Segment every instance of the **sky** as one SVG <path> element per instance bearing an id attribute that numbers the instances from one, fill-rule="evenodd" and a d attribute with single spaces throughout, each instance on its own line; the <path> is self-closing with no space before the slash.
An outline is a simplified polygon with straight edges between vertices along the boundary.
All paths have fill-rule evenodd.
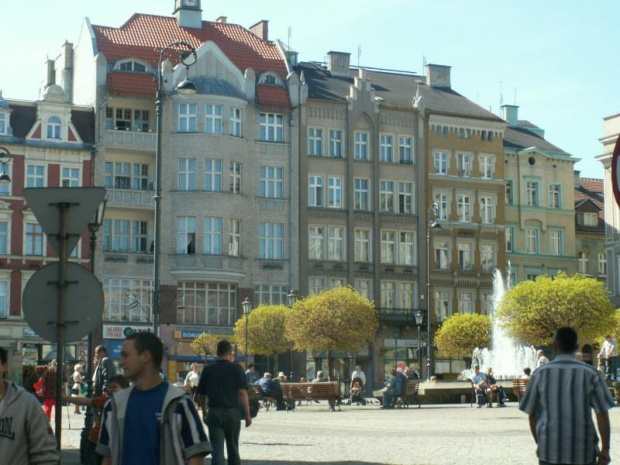
<path id="1" fill-rule="evenodd" d="M 617 0 L 578 1 L 574 0 L 525 0 L 513 1 L 481 0 L 317 0 L 305 3 L 270 0 L 202 0 L 203 21 L 227 16 L 229 22 L 248 27 L 263 19 L 269 21 L 269 38 L 282 40 L 298 51 L 300 61 L 324 61 L 327 51 L 350 52 L 352 64 L 378 68 L 412 71 L 424 75 L 423 62 L 452 66 L 452 88 L 497 115 L 501 103 L 519 105 L 519 119 L 525 119 L 544 129 L 546 139 L 582 161 L 575 166 L 584 177 L 603 178 L 603 165 L 594 158 L 602 152 L 603 118 L 620 112 L 620 93 L 618 89 L 620 37 L 617 27 L 620 5 Z M 35 100 L 39 98 L 46 58 L 56 58 L 64 41 L 77 42 L 85 17 L 93 24 L 119 27 L 135 12 L 169 16 L 174 8 L 174 0 L 35 0 L 34 3 L 18 1 L 5 2 L 0 37 L 0 87 L 5 98 Z"/>

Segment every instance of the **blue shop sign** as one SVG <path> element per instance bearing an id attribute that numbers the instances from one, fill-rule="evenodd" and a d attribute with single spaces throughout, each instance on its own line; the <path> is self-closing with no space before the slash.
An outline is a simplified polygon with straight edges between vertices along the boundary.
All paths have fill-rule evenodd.
<path id="1" fill-rule="evenodd" d="M 181 330 L 181 338 L 184 339 L 194 339 L 198 337 L 204 332 L 206 331 L 202 330 Z"/>
<path id="2" fill-rule="evenodd" d="M 108 355 L 111 359 L 120 360 L 121 356 L 121 350 L 124 340 L 104 340 L 102 344 L 108 350 Z"/>

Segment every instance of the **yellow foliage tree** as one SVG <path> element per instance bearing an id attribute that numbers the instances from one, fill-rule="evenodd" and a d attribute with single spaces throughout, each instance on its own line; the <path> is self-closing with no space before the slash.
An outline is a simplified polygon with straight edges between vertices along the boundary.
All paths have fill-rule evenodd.
<path id="1" fill-rule="evenodd" d="M 286 321 L 286 337 L 292 341 L 296 350 L 317 349 L 327 350 L 330 376 L 333 376 L 331 352 L 336 351 L 355 350 L 365 347 L 373 341 L 379 325 L 374 304 L 350 287 L 338 287 L 296 302 L 290 316 Z"/>
<path id="2" fill-rule="evenodd" d="M 470 358 L 472 354 L 473 349 L 477 347 L 482 348 L 489 347 L 491 336 L 491 320 L 489 316 L 478 314 L 463 314 L 457 313 L 446 319 L 437 332 L 435 336 L 435 344 L 444 356 L 452 358 Z"/>
<path id="3" fill-rule="evenodd" d="M 523 281 L 505 294 L 496 312 L 496 316 L 507 333 L 516 340 L 533 345 L 551 345 L 555 329 L 564 326 L 571 326 L 577 331 L 581 340 L 590 340 L 608 332 L 614 327 L 614 309 L 608 297 L 604 284 L 595 279 L 577 275 L 570 276 L 561 273 L 554 277 L 545 275 L 539 276 L 533 281 Z"/>
<path id="4" fill-rule="evenodd" d="M 191 346 L 196 353 L 205 357 L 205 362 L 209 355 L 216 355 L 217 345 L 222 336 L 213 335 L 208 332 L 203 332 L 190 343 Z"/>

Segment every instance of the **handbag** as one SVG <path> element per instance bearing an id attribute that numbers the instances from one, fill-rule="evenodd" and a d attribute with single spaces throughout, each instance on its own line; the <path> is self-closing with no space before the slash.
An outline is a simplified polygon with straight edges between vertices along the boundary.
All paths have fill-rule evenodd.
<path id="1" fill-rule="evenodd" d="M 44 382 L 44 378 L 42 376 L 37 382 L 33 384 L 33 386 L 35 390 L 36 395 L 39 397 L 43 397 L 47 389 Z"/>

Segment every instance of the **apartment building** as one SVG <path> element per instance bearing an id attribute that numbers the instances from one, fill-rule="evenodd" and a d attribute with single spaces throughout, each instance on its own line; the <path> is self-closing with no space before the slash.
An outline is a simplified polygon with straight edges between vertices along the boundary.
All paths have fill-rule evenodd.
<path id="1" fill-rule="evenodd" d="M 91 108 L 69 104 L 66 89 L 56 83 L 56 72 L 52 60 L 46 63 L 46 79 L 43 84 L 41 101 L 25 101 L 6 99 L 0 94 L 0 150 L 6 163 L 1 163 L 1 171 L 10 177 L 10 183 L 0 185 L 0 345 L 9 348 L 9 362 L 13 376 L 18 376 L 30 366 L 56 358 L 55 347 L 42 339 L 30 328 L 24 318 L 22 306 L 22 293 L 31 276 L 40 268 L 57 260 L 58 252 L 52 248 L 35 216 L 23 198 L 23 189 L 31 187 L 81 187 L 91 185 L 92 150 L 94 139 L 94 116 Z M 85 232 L 70 256 L 70 260 L 89 268 L 90 255 L 88 233 Z M 65 351 L 67 361 L 86 361 L 86 343 L 70 343 Z M 65 69 L 61 67 L 58 71 L 59 76 Z"/>
<path id="2" fill-rule="evenodd" d="M 577 270 L 581 274 L 593 277 L 605 282 L 607 275 L 607 257 L 605 251 L 604 185 L 603 179 L 581 178 L 578 171 L 575 171 L 575 234 L 577 257 Z"/>
<path id="3" fill-rule="evenodd" d="M 505 164 L 505 210 L 507 270 L 512 285 L 543 274 L 554 275 L 561 271 L 571 274 L 578 272 L 575 225 L 575 185 L 574 164 L 579 160 L 544 138 L 544 130 L 526 120 L 518 120 L 518 107 L 513 105 L 503 105 L 502 110 L 508 125 L 504 138 Z"/>
<path id="4" fill-rule="evenodd" d="M 215 21 L 202 21 L 201 1 L 177 1 L 174 17 L 135 14 L 119 28 L 84 23 L 79 43 L 75 46 L 75 101 L 93 104 L 97 113 L 98 142 L 96 180 L 109 191 L 106 218 L 103 230 L 103 250 L 98 273 L 104 285 L 106 299 L 103 339 L 115 359 L 126 332 L 147 330 L 152 327 L 154 213 L 152 199 L 154 194 L 156 142 L 155 92 L 161 50 L 176 41 L 184 41 L 196 49 L 197 62 L 186 68 L 177 53 L 166 53 L 162 69 L 165 91 L 162 122 L 162 159 L 160 333 L 166 347 L 167 372 L 174 379 L 198 358 L 188 343 L 205 330 L 226 337 L 242 313 L 241 302 L 247 297 L 253 303 L 285 303 L 289 290 L 297 287 L 297 226 L 295 185 L 297 170 L 294 153 L 297 143 L 292 108 L 295 104 L 297 79 L 291 72 L 278 44 L 268 40 L 268 23 L 263 20 L 248 29 L 219 18 Z M 174 86 L 188 76 L 199 91 L 191 96 L 177 94 Z M 245 358 L 239 347 L 238 360 Z"/>

